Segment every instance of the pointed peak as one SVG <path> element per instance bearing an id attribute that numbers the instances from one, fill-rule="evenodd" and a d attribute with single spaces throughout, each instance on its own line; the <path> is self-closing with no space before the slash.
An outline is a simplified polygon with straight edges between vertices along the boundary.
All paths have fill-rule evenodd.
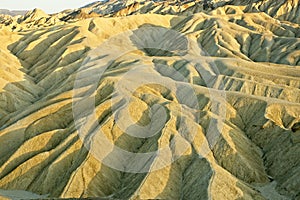
<path id="1" fill-rule="evenodd" d="M 25 15 L 25 18 L 36 18 L 49 17 L 49 15 L 42 10 L 38 8 L 36 8 L 32 10 L 27 12 Z"/>

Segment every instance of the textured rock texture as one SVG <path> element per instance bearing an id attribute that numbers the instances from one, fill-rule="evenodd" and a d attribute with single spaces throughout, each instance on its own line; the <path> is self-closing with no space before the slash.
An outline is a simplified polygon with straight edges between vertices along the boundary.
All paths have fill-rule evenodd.
<path id="1" fill-rule="evenodd" d="M 248 199 L 300 199 L 300 51 L 299 2 L 295 0 L 235 1 L 214 1 L 214 9 L 203 10 L 202 2 L 143 1 L 123 3 L 119 1 L 97 2 L 76 10 L 68 10 L 50 16 L 37 8 L 22 16 L 13 17 L 5 15 L 0 16 L 0 195 L 4 198 L 73 198 L 104 197 L 120 199 L 213 199 L 217 200 Z"/>

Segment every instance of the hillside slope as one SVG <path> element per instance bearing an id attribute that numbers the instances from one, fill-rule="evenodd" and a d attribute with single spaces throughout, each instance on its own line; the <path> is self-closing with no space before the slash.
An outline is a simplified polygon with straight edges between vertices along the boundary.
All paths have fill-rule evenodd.
<path id="1" fill-rule="evenodd" d="M 294 199 L 300 200 L 300 74 L 299 3 L 295 0 L 279 1 L 275 4 L 272 0 L 259 1 L 249 0 L 245 1 L 215 1 L 215 9 L 203 11 L 201 2 L 191 2 L 181 5 L 171 2 L 145 2 L 122 4 L 117 1 L 99 2 L 77 10 L 50 15 L 36 9 L 20 17 L 4 17 L 0 26 L 0 80 L 0 197 L 11 198 L 17 194 L 39 195 L 31 198 L 55 197 L 63 198 L 105 197 L 119 199 Z"/>

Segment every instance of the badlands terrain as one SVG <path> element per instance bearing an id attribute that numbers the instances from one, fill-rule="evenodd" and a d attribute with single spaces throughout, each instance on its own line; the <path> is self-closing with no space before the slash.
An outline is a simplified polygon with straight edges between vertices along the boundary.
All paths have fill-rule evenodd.
<path id="1" fill-rule="evenodd" d="M 0 15 L 0 199 L 71 198 L 104 197 L 111 199 L 186 199 L 241 200 L 245 199 L 300 200 L 300 13 L 300 3 L 296 0 L 250 0 L 214 1 L 212 9 L 200 1 L 111 1 L 97 2 L 75 10 L 67 10 L 50 15 L 37 8 L 22 15 Z"/>

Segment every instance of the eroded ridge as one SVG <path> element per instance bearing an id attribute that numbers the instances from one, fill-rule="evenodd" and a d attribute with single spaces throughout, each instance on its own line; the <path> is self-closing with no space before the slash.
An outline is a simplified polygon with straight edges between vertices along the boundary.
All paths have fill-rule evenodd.
<path id="1" fill-rule="evenodd" d="M 92 9 L 98 16 L 77 15 L 70 11 L 51 16 L 37 10 L 30 12 L 14 25 L 8 23 L 2 26 L 0 34 L 2 43 L 0 47 L 1 63 L 0 80 L 0 195 L 9 197 L 14 190 L 25 191 L 48 197 L 69 198 L 103 197 L 131 199 L 299 199 L 300 149 L 300 90 L 298 1 L 281 1 L 277 4 L 267 1 L 217 2 L 214 10 L 202 11 L 197 3 L 191 2 L 182 5 L 148 2 L 123 5 L 127 10 L 118 10 L 117 2 L 96 3 L 81 9 Z M 103 143 L 97 143 L 100 134 L 110 143 L 110 148 L 101 149 Z M 110 13 L 103 13 L 104 6 L 116 5 Z M 119 153 L 118 148 L 131 153 L 126 157 Z M 163 149 L 161 154 L 148 156 L 148 152 L 158 152 Z M 136 170 L 141 162 L 146 164 L 140 170 Z M 180 11 L 171 9 L 176 6 L 181 6 Z M 145 155 L 142 161 L 138 159 L 140 155 Z M 136 10 L 131 14 L 129 7 Z"/>

